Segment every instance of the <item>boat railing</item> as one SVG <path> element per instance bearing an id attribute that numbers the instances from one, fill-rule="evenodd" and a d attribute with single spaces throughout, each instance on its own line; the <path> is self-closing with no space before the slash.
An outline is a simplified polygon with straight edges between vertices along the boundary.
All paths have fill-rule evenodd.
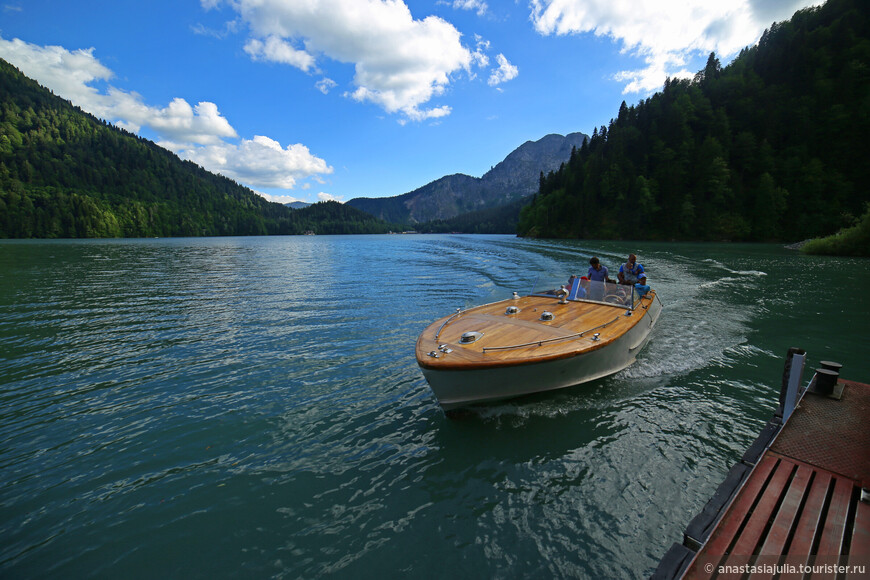
<path id="1" fill-rule="evenodd" d="M 445 326 L 462 313 L 462 308 L 457 308 L 456 312 L 444 321 L 436 332 L 436 333 L 433 339 L 437 341 L 439 337 L 441 332 Z"/>
<path id="2" fill-rule="evenodd" d="M 580 338 L 596 330 L 603 329 L 619 320 L 622 316 L 618 316 L 607 322 L 584 331 L 563 336 L 545 339 L 524 343 L 506 346 L 484 347 L 483 352 L 503 350 L 540 346 L 554 342 L 573 339 Z M 598 335 L 594 333 L 592 339 L 598 341 Z"/>

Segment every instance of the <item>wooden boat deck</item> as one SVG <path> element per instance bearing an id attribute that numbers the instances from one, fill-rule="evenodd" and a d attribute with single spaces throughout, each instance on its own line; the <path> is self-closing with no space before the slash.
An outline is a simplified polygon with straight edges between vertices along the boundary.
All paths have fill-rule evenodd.
<path id="1" fill-rule="evenodd" d="M 870 424 L 870 385 L 840 380 L 844 390 L 840 400 L 809 392 L 757 461 L 750 454 L 729 475 L 734 477 L 742 471 L 749 472 L 743 484 L 730 493 L 728 479 L 706 509 L 720 505 L 726 510 L 710 530 L 706 530 L 703 521 L 712 519 L 702 513 L 688 527 L 683 546 L 674 544 L 653 578 L 803 578 L 801 566 L 816 565 L 814 577 L 845 578 L 870 577 Z M 762 432 L 762 445 L 769 442 Z M 864 566 L 857 570 L 845 566 Z M 728 504 L 728 494 L 734 497 Z"/>
<path id="2" fill-rule="evenodd" d="M 501 366 L 562 358 L 602 348 L 621 336 L 644 319 L 648 321 L 647 310 L 655 298 L 655 292 L 651 291 L 636 302 L 634 311 L 598 303 L 572 301 L 560 305 L 558 297 L 533 295 L 476 307 L 435 321 L 422 332 L 416 344 L 416 358 L 422 367 L 436 369 L 460 369 L 472 367 Z M 483 337 L 474 343 L 463 344 L 459 341 L 463 334 L 471 331 L 483 333 Z M 442 344 L 451 350 L 450 354 L 439 352 L 439 358 L 429 357 L 428 352 L 437 351 Z M 508 306 L 517 306 L 521 312 L 511 315 L 504 314 Z M 554 313 L 553 321 L 541 321 L 543 311 Z M 592 340 L 594 333 L 599 333 L 599 340 Z"/>

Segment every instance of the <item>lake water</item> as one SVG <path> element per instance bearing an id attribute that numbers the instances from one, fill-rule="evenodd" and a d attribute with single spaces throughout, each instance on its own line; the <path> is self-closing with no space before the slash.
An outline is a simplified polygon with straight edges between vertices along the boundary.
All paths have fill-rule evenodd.
<path id="1" fill-rule="evenodd" d="M 777 246 L 519 240 L 508 236 L 402 236 L 301 237 L 0 242 L 0 577 L 190 578 L 194 577 L 357 578 L 646 578 L 775 411 L 785 353 L 791 345 L 808 349 L 809 361 L 804 383 L 821 360 L 841 361 L 845 378 L 870 382 L 868 260 L 806 257 Z M 585 272 L 593 252 L 613 271 L 631 251 L 638 253 L 665 307 L 651 340 L 635 365 L 607 379 L 563 391 L 480 408 L 455 420 L 444 417 L 414 361 L 414 340 L 427 323 L 460 307 L 501 299 L 531 286 L 535 272 Z"/>

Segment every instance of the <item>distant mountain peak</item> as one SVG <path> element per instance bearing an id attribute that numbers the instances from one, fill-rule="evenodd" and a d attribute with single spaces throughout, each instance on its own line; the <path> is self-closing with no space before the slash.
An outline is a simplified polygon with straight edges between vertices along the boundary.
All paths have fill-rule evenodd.
<path id="1" fill-rule="evenodd" d="M 573 148 L 581 146 L 587 135 L 578 132 L 565 135 L 549 134 L 536 141 L 526 141 L 480 178 L 459 173 L 445 176 L 406 194 L 387 198 L 356 198 L 346 202 L 350 205 L 385 220 L 396 223 L 423 222 L 439 219 L 449 219 L 468 212 L 502 206 L 533 194 L 538 190 L 540 173 L 558 170 L 561 164 L 568 161 Z"/>

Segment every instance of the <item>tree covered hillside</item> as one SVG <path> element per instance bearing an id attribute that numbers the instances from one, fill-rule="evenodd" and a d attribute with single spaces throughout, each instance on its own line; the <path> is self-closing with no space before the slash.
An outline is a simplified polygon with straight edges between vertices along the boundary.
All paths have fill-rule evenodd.
<path id="1" fill-rule="evenodd" d="M 119 237 L 285 234 L 318 233 L 383 233 L 391 226 L 353 208 L 334 203 L 295 210 L 271 202 L 231 180 L 209 172 L 144 139 L 99 120 L 49 92 L 8 63 L 0 59 L 0 238 Z"/>
<path id="2" fill-rule="evenodd" d="M 446 220 L 435 220 L 413 225 L 414 229 L 421 233 L 451 233 L 455 232 L 479 234 L 515 234 L 517 221 L 521 210 L 528 202 L 528 198 L 523 198 L 508 204 L 490 208 L 468 212 Z"/>
<path id="3" fill-rule="evenodd" d="M 532 204 L 521 212 L 518 235 L 545 237 L 767 241 L 803 239 L 827 234 L 853 224 L 870 198 L 870 6 L 863 0 L 829 0 L 825 5 L 796 12 L 791 21 L 775 24 L 765 32 L 757 46 L 745 50 L 723 70 L 714 54 L 693 80 L 668 80 L 663 91 L 631 107 L 623 103 L 615 120 L 597 130 L 560 170 L 541 177 L 541 187 Z"/>

